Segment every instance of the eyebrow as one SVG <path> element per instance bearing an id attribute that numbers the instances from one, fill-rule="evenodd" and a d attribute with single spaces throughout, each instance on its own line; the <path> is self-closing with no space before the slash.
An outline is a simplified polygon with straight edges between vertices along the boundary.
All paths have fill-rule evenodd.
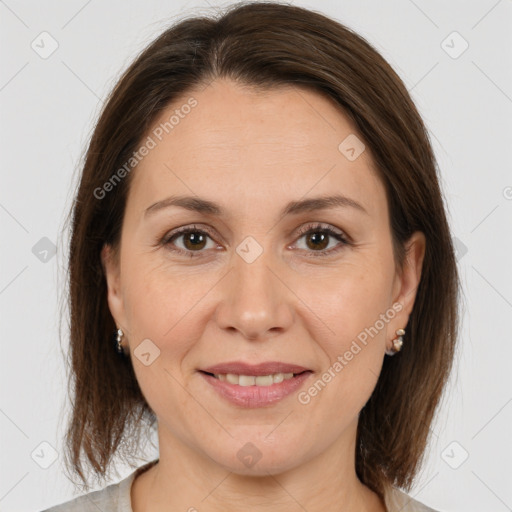
<path id="1" fill-rule="evenodd" d="M 353 208 L 368 215 L 367 210 L 359 203 L 352 199 L 342 195 L 325 196 L 318 197 L 289 202 L 282 210 L 280 216 L 292 215 L 296 215 L 301 213 L 332 208 Z M 209 200 L 195 196 L 171 196 L 149 206 L 144 213 L 144 217 L 168 207 L 177 206 L 192 211 L 221 217 L 227 215 L 222 206 Z"/>

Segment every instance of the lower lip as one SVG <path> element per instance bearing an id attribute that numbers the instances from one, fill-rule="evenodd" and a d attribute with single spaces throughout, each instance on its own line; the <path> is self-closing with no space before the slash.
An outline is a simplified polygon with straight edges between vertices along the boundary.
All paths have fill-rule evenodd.
<path id="1" fill-rule="evenodd" d="M 271 405 L 281 400 L 299 389 L 302 385 L 313 373 L 308 371 L 300 374 L 290 379 L 284 380 L 280 383 L 273 384 L 270 386 L 242 386 L 222 381 L 206 373 L 199 372 L 202 376 L 215 390 L 220 395 L 235 405 L 246 408 L 256 408 Z"/>

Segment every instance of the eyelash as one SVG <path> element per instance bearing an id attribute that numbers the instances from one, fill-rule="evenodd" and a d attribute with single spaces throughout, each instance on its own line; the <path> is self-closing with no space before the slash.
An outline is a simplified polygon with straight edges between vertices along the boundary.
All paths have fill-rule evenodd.
<path id="1" fill-rule="evenodd" d="M 342 243 L 341 245 L 334 249 L 318 251 L 306 251 L 312 253 L 310 257 L 319 257 L 328 256 L 337 252 L 347 245 L 351 245 L 351 243 L 343 234 L 323 225 L 319 223 L 313 223 L 305 226 L 299 229 L 297 240 L 301 238 L 305 235 L 313 233 L 319 233 L 326 234 Z M 171 242 L 183 234 L 196 233 L 207 235 L 212 238 L 212 233 L 206 228 L 201 229 L 194 225 L 180 228 L 163 237 L 160 244 L 179 254 L 183 254 L 192 258 L 201 256 L 202 251 L 191 251 L 178 248 L 174 246 L 171 248 Z"/>

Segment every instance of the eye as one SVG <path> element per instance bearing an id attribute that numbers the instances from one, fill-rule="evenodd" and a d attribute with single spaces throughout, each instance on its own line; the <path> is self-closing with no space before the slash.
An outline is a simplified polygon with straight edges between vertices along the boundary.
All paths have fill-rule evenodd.
<path id="1" fill-rule="evenodd" d="M 193 226 L 187 226 L 176 230 L 165 236 L 161 243 L 166 246 L 171 250 L 192 257 L 200 255 L 195 253 L 201 253 L 203 249 L 208 248 L 206 245 L 207 239 L 211 237 L 208 230 L 200 229 L 195 225 Z M 176 246 L 175 241 L 181 238 L 183 239 L 183 248 Z"/>
<path id="2" fill-rule="evenodd" d="M 306 225 L 299 230 L 299 239 L 305 237 L 307 249 L 313 249 L 309 251 L 313 257 L 324 256 L 331 254 L 336 253 L 346 245 L 350 245 L 350 243 L 343 233 L 335 230 L 328 226 L 326 227 L 319 223 L 311 225 Z M 340 242 L 336 248 L 326 249 L 329 245 L 329 239 L 333 238 Z"/>

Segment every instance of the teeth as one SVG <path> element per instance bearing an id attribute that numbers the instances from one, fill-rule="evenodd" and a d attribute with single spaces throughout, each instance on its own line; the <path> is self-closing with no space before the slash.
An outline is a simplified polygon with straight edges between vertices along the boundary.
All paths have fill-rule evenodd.
<path id="1" fill-rule="evenodd" d="M 294 377 L 294 373 L 277 373 L 272 375 L 260 376 L 254 376 L 230 374 L 214 374 L 215 378 L 233 384 L 244 386 L 250 386 L 254 385 L 259 386 L 269 386 L 273 384 L 280 383 L 284 380 L 288 380 Z"/>

